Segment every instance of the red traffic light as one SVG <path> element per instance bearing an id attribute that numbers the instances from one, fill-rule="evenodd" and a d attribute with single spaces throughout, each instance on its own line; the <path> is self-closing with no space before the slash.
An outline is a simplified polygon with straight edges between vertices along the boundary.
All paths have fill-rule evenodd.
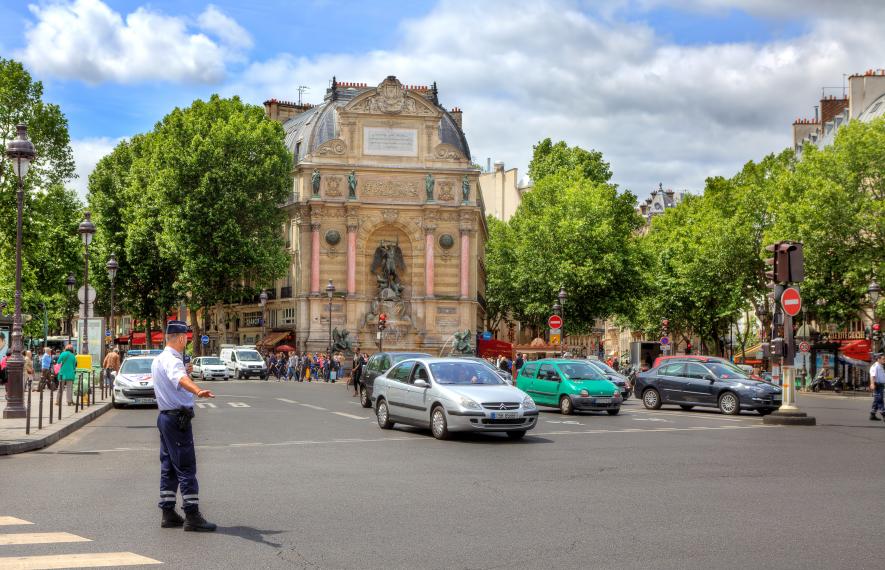
<path id="1" fill-rule="evenodd" d="M 880 331 L 880 326 L 877 322 L 876 324 L 873 324 L 872 329 L 877 332 Z"/>
<path id="2" fill-rule="evenodd" d="M 386 322 L 387 318 L 387 315 L 383 313 L 379 315 L 379 322 L 383 322 L 382 323 Z"/>

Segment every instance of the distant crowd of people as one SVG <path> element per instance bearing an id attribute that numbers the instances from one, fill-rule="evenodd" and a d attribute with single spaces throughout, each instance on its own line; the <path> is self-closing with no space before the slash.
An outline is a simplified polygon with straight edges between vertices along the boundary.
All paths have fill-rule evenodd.
<path id="1" fill-rule="evenodd" d="M 272 377 L 279 381 L 290 381 L 311 382 L 315 381 L 335 383 L 342 378 L 342 356 L 339 352 L 331 355 L 324 353 L 309 353 L 299 354 L 294 351 L 289 352 L 271 352 L 265 355 L 265 361 L 268 371 L 268 377 Z"/>

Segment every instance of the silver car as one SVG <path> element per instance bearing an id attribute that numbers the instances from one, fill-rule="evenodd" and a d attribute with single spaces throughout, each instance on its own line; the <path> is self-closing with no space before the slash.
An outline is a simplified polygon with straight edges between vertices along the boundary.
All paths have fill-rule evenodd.
<path id="1" fill-rule="evenodd" d="M 430 429 L 436 439 L 447 439 L 451 432 L 462 431 L 487 432 L 504 432 L 513 439 L 520 439 L 537 424 L 538 411 L 533 400 L 524 392 L 507 384 L 489 365 L 457 358 L 416 358 L 400 362 L 375 380 L 373 397 L 378 425 L 383 429 L 391 429 L 396 422 Z"/>

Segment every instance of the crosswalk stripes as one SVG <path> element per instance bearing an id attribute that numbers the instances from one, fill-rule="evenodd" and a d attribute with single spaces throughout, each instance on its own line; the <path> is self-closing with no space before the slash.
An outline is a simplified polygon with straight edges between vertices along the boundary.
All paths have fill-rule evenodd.
<path id="1" fill-rule="evenodd" d="M 27 570 L 73 568 L 117 567 L 162 564 L 160 561 L 130 552 L 111 552 L 35 555 L 3 556 L 2 546 L 23 546 L 72 543 L 92 543 L 91 539 L 65 532 L 12 532 L 8 533 L 0 533 L 0 570 Z M 32 525 L 35 523 L 10 516 L 0 516 L 0 525 L 6 527 Z"/>

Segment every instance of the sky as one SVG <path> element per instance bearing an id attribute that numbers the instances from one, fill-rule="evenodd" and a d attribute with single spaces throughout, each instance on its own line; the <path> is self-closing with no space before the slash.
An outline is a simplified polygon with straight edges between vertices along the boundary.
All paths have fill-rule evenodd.
<path id="1" fill-rule="evenodd" d="M 332 1 L 328 0 L 1 0 L 0 56 L 20 60 L 45 87 L 44 100 L 58 104 L 67 117 L 79 178 L 70 185 L 84 195 L 91 168 L 120 140 L 149 130 L 168 112 L 215 93 L 259 104 L 270 98 L 297 100 L 299 86 L 307 86 L 304 101 L 319 103 L 331 79 L 375 85 L 394 74 L 405 84 L 438 84 L 441 104 L 462 109 L 464 128 L 475 163 L 502 161 L 524 175 L 535 143 L 546 137 L 602 152 L 614 172 L 613 182 L 643 198 L 661 182 L 667 188 L 701 193 L 707 176 L 732 176 L 745 163 L 792 146 L 791 124 L 796 117 L 810 117 L 824 87 L 842 86 L 844 75 L 885 67 L 885 37 L 878 23 L 885 14 L 885 2 L 870 0 L 603 0 Z"/>

